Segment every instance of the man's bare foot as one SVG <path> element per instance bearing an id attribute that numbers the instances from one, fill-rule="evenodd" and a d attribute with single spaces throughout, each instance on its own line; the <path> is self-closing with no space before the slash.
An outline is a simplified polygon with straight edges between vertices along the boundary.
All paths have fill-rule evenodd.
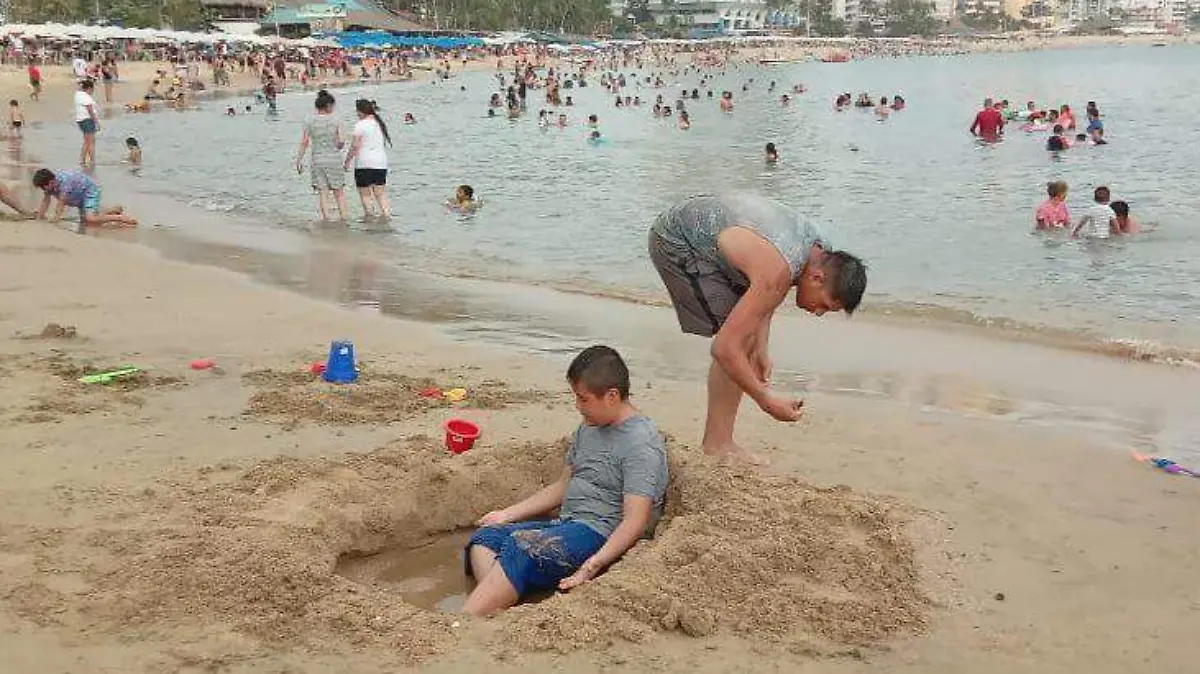
<path id="1" fill-rule="evenodd" d="M 702 446 L 702 450 L 706 455 L 720 458 L 724 460 L 741 462 L 754 467 L 764 467 L 770 464 L 767 459 L 745 449 L 735 443 L 728 443 L 728 444 L 714 447 Z"/>

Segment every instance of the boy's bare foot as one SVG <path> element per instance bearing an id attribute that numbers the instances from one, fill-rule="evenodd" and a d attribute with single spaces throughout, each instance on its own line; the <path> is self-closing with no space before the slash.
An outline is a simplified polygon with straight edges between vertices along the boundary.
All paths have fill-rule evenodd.
<path id="1" fill-rule="evenodd" d="M 702 451 L 707 455 L 720 458 L 724 460 L 741 462 L 754 467 L 764 467 L 770 464 L 767 459 L 745 449 L 735 443 L 727 443 L 729 444 L 717 447 L 702 447 Z"/>

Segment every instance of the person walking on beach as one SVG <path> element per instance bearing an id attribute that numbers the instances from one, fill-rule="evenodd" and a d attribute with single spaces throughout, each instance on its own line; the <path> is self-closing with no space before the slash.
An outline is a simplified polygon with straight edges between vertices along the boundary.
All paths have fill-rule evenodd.
<path id="1" fill-rule="evenodd" d="M 372 201 L 376 204 L 382 217 L 386 219 L 391 217 L 386 191 L 388 164 L 386 147 L 392 144 L 386 125 L 379 116 L 375 102 L 358 98 L 356 105 L 358 120 L 354 126 L 351 146 L 344 163 L 344 168 L 348 170 L 353 163 L 355 181 L 366 217 L 373 217 Z"/>
<path id="2" fill-rule="evenodd" d="M 94 89 L 94 82 L 89 79 L 84 79 L 75 93 L 74 98 L 75 120 L 83 135 L 83 141 L 80 156 L 80 165 L 86 167 L 95 165 L 95 137 L 99 129 L 99 122 L 96 110 L 96 103 L 92 96 Z"/>
<path id="3" fill-rule="evenodd" d="M 36 63 L 31 58 L 28 68 L 28 76 L 31 88 L 31 92 L 30 97 L 34 102 L 39 100 L 42 84 L 42 74 L 40 69 Z"/>
<path id="4" fill-rule="evenodd" d="M 734 443 L 734 426 L 743 393 L 750 396 L 763 411 L 780 421 L 793 422 L 801 417 L 802 401 L 770 391 L 771 364 L 768 346 L 771 320 L 792 286 L 796 287 L 796 305 L 814 315 L 843 311 L 850 315 L 859 305 L 867 283 L 866 265 L 852 254 L 834 249 L 823 234 L 794 210 L 770 199 L 746 192 L 719 196 L 707 195 L 688 198 L 659 215 L 649 233 L 649 254 L 667 289 L 683 333 L 713 338 L 707 386 L 708 402 L 702 449 L 706 454 L 734 457 L 757 465 L 763 461 Z"/>
<path id="5" fill-rule="evenodd" d="M 328 220 L 328 201 L 331 194 L 334 198 L 341 221 L 345 221 L 347 211 L 344 194 L 345 175 L 341 165 L 344 142 L 340 125 L 333 116 L 335 98 L 326 90 L 322 89 L 317 94 L 315 103 L 316 114 L 305 124 L 296 160 L 297 173 L 302 173 L 302 161 L 311 144 L 311 179 L 313 188 L 318 194 L 321 220 Z"/>

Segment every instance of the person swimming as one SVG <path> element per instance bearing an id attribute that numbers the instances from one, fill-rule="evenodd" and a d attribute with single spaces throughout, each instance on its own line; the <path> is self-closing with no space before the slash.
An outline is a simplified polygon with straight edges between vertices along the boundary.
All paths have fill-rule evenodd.
<path id="1" fill-rule="evenodd" d="M 778 163 L 779 159 L 775 144 L 772 142 L 767 142 L 765 148 L 765 161 L 768 165 L 772 165 Z"/>
<path id="2" fill-rule="evenodd" d="M 446 202 L 447 209 L 466 214 L 475 212 L 482 204 L 481 200 L 475 198 L 475 193 L 473 187 L 467 184 L 462 184 L 457 187 L 454 197 Z"/>

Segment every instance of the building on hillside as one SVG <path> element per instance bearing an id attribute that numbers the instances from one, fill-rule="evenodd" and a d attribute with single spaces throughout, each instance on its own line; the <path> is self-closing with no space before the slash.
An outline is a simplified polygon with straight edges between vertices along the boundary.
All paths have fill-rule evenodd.
<path id="1" fill-rule="evenodd" d="M 934 16 L 939 20 L 949 22 L 956 14 L 957 4 L 956 0 L 933 0 L 934 8 Z"/>
<path id="2" fill-rule="evenodd" d="M 1095 21 L 1109 18 L 1110 0 L 1061 0 L 1058 14 L 1063 23 L 1073 25 L 1088 21 Z"/>
<path id="3" fill-rule="evenodd" d="M 263 17 L 261 21 L 263 28 L 287 37 L 303 37 L 316 32 L 327 32 L 381 30 L 395 33 L 410 32 L 429 32 L 429 28 L 369 0 L 326 0 L 322 2 L 307 3 L 299 1 L 277 3 L 272 11 Z"/>
<path id="4" fill-rule="evenodd" d="M 223 32 L 241 34 L 253 34 L 259 29 L 261 20 L 270 11 L 270 0 L 200 0 L 200 5 L 211 13 L 213 17 L 213 26 Z"/>
<path id="5" fill-rule="evenodd" d="M 1114 7 L 1119 13 L 1123 24 L 1131 26 L 1162 28 L 1185 26 L 1192 15 L 1200 10 L 1200 0 L 1120 0 Z"/>
<path id="6" fill-rule="evenodd" d="M 776 28 L 793 28 L 799 25 L 799 20 L 794 13 L 770 9 L 766 2 L 749 0 L 651 0 L 647 8 L 657 24 L 664 27 L 671 26 L 688 29 L 695 33 L 719 33 L 726 34 L 747 31 L 758 31 Z M 618 15 L 625 10 L 624 4 L 618 10 L 615 3 L 611 6 Z"/>

